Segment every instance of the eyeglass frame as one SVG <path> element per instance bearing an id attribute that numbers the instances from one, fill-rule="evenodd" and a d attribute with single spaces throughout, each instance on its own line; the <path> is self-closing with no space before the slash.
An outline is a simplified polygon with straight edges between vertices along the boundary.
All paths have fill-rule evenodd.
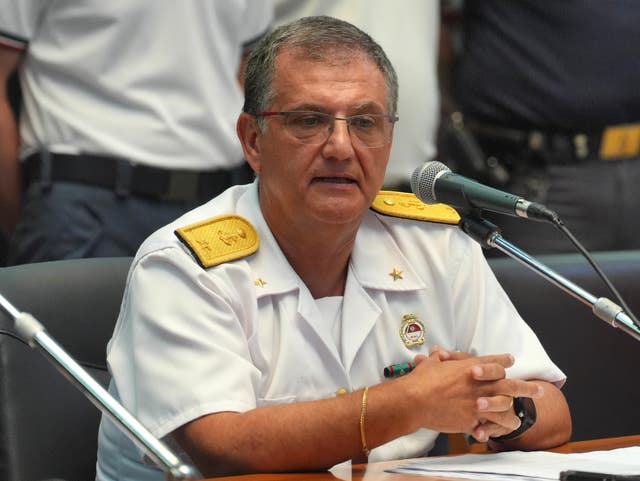
<path id="1" fill-rule="evenodd" d="M 286 119 L 289 114 L 313 114 L 323 116 L 330 119 L 328 130 L 328 134 L 322 142 L 314 143 L 305 142 L 293 134 L 296 139 L 307 145 L 320 145 L 328 140 L 335 127 L 335 120 L 342 120 L 347 122 L 347 128 L 351 137 L 350 123 L 352 120 L 364 117 L 384 118 L 388 120 L 392 125 L 399 120 L 398 116 L 387 114 L 357 114 L 352 116 L 340 117 L 324 112 L 309 110 L 301 110 L 299 111 L 263 111 L 252 114 L 255 117 L 267 117 L 282 116 Z M 384 143 L 380 145 L 370 146 L 364 144 L 360 138 L 356 135 L 351 139 L 355 138 L 366 148 L 378 148 L 386 145 L 391 142 L 392 136 Z"/>

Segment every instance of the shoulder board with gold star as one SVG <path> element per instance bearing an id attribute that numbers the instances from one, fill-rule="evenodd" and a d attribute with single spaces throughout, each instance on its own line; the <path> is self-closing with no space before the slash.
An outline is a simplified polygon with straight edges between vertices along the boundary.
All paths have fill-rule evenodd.
<path id="1" fill-rule="evenodd" d="M 245 218 L 235 215 L 225 215 L 215 217 L 177 229 L 174 232 L 181 242 L 186 245 L 195 257 L 197 261 L 204 269 L 248 256 L 256 252 L 259 246 L 259 237 L 254 227 Z"/>
<path id="2" fill-rule="evenodd" d="M 387 215 L 418 220 L 450 224 L 458 224 L 460 220 L 460 216 L 454 208 L 445 204 L 426 204 L 417 198 L 414 194 L 405 192 L 385 191 L 383 190 L 377 195 L 370 207 L 377 212 Z"/>

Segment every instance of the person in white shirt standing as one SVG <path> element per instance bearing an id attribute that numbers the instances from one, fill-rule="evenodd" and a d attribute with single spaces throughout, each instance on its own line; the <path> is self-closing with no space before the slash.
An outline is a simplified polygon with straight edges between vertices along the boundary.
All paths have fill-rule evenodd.
<path id="1" fill-rule="evenodd" d="M 4 83 L 11 72 L 18 70 L 22 93 L 19 134 L 8 107 L 6 95 L 0 95 L 0 177 L 2 185 L 0 226 L 11 239 L 9 264 L 67 258 L 133 255 L 146 235 L 232 185 L 252 180 L 234 131 L 235 118 L 242 105 L 242 91 L 239 79 L 245 53 L 269 28 L 273 15 L 271 2 L 262 0 L 234 0 L 177 2 L 170 0 L 52 2 L 0 0 L 0 82 Z M 20 169 L 26 189 L 21 203 L 22 188 Z"/>

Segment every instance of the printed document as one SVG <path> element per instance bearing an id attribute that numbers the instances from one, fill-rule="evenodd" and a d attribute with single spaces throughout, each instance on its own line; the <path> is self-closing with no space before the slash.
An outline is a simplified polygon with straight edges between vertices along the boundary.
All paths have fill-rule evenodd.
<path id="1" fill-rule="evenodd" d="M 602 451 L 564 454 L 541 451 L 525 452 L 521 451 L 481 454 L 468 454 L 457 456 L 424 458 L 389 470 L 390 472 L 471 479 L 500 481 L 507 480 L 538 480 L 543 481 L 558 480 L 561 471 L 570 470 L 588 471 L 611 474 L 636 475 L 640 474 L 640 446 Z"/>

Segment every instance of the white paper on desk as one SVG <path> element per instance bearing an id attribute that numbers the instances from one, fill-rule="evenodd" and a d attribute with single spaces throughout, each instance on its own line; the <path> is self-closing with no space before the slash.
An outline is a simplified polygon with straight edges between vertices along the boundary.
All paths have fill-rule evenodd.
<path id="1" fill-rule="evenodd" d="M 560 454 L 542 451 L 526 452 L 518 451 L 501 453 L 469 454 L 459 456 L 426 458 L 389 470 L 390 472 L 427 475 L 432 476 L 459 477 L 469 479 L 490 479 L 494 480 L 521 479 L 558 480 L 560 471 L 575 470 L 614 474 L 640 474 L 640 446 L 604 451 L 596 451 L 585 453 Z"/>

